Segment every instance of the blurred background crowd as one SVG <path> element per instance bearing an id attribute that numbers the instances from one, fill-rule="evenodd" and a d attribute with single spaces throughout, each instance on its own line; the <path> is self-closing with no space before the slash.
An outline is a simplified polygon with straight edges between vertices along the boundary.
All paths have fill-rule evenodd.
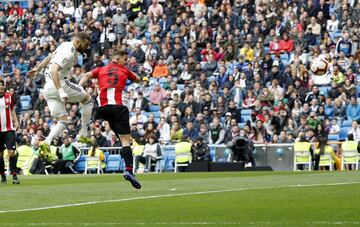
<path id="1" fill-rule="evenodd" d="M 86 30 L 91 36 L 91 52 L 85 55 L 79 55 L 71 74 L 71 81 L 78 82 L 83 72 L 109 63 L 109 54 L 113 48 L 125 49 L 129 54 L 128 67 L 143 79 L 140 84 L 130 84 L 123 95 L 124 104 L 130 109 L 131 134 L 135 143 L 145 144 L 151 136 L 162 143 L 174 143 L 186 137 L 192 141 L 199 137 L 209 144 L 225 144 L 238 136 L 242 128 L 253 143 L 292 143 L 302 131 L 308 139 L 315 138 L 319 135 L 339 135 L 352 131 L 356 140 L 360 140 L 360 130 L 357 124 L 360 120 L 360 106 L 357 99 L 360 89 L 360 51 L 359 47 L 360 27 L 360 2 L 356 0 L 291 0 L 287 1 L 271 0 L 110 0 L 95 1 L 88 0 L 62 1 L 33 0 L 22 2 L 3 2 L 0 11 L 0 75 L 6 80 L 6 89 L 14 95 L 21 128 L 17 132 L 17 143 L 30 144 L 38 138 L 46 137 L 56 120 L 52 118 L 42 93 L 44 78 L 42 74 L 32 81 L 25 73 L 41 61 L 61 43 L 70 39 L 73 33 Z M 98 120 L 90 123 L 92 138 L 100 146 L 117 146 L 121 145 L 107 123 Z M 81 109 L 75 104 L 67 104 L 69 126 L 63 136 L 75 137 L 79 130 Z M 326 59 L 330 65 L 328 74 L 321 77 L 312 75 L 308 70 L 311 60 L 318 57 Z M 95 80 L 87 85 L 87 91 L 96 99 L 98 86 Z M 63 141 L 59 138 L 54 141 L 55 145 L 61 145 Z"/>

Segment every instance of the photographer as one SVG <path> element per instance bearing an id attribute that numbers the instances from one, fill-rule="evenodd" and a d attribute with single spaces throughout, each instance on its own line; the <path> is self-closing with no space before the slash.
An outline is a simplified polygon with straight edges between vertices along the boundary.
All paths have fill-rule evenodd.
<path id="1" fill-rule="evenodd" d="M 252 150 L 253 152 L 254 147 L 251 141 L 248 140 L 244 130 L 241 130 L 239 136 L 233 138 L 233 140 L 228 143 L 227 142 L 227 147 L 231 149 L 233 153 L 233 158 L 231 159 L 235 162 L 241 162 L 241 163 L 244 168 L 246 163 L 251 162 L 252 166 L 256 165 L 255 161 Z"/>

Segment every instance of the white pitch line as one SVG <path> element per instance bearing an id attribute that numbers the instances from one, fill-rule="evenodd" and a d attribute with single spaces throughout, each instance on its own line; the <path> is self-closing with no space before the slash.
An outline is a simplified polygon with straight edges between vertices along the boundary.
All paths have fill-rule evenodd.
<path id="1" fill-rule="evenodd" d="M 242 191 L 255 190 L 271 189 L 292 188 L 308 187 L 325 186 L 350 185 L 355 184 L 360 184 L 360 182 L 340 182 L 338 183 L 312 184 L 304 184 L 306 185 L 299 184 L 297 185 L 279 186 L 257 187 L 249 188 L 227 189 L 221 190 L 206 191 L 196 192 L 180 193 L 174 194 L 158 195 L 146 196 L 126 198 L 110 200 L 96 201 L 68 204 L 49 206 L 45 207 L 31 208 L 11 210 L 0 210 L 0 214 L 5 213 L 25 212 L 28 211 L 36 211 L 54 209 L 62 208 L 73 207 L 98 204 L 111 203 L 131 201 L 140 200 L 144 200 L 160 198 L 173 197 L 181 196 L 200 195 L 217 193 L 232 192 Z"/>
<path id="2" fill-rule="evenodd" d="M 215 226 L 222 225 L 273 225 L 278 224 L 282 225 L 286 224 L 290 225 L 295 223 L 291 222 L 287 222 L 279 221 L 281 222 L 273 221 L 258 221 L 260 222 L 252 221 L 248 222 L 244 221 L 245 222 L 238 221 L 220 222 L 222 221 L 216 222 L 199 221 L 197 222 L 115 222 L 93 223 L 54 223 L 50 222 L 18 223 L 0 223 L 0 225 L 13 226 L 46 226 L 50 225 L 53 226 L 57 225 L 62 226 L 75 226 L 73 225 L 82 226 L 108 226 L 131 225 L 164 225 L 168 226 L 177 225 L 217 225 Z M 304 224 L 321 225 L 359 225 L 360 221 L 314 221 L 313 222 L 309 221 Z"/>

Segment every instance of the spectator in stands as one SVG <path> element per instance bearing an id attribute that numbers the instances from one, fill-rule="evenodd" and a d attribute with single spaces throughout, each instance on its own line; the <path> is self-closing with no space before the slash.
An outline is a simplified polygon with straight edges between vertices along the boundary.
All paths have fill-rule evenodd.
<path id="1" fill-rule="evenodd" d="M 330 127 L 329 128 L 329 134 L 338 134 L 340 131 L 340 126 L 339 126 L 337 118 L 334 118 Z"/>
<path id="2" fill-rule="evenodd" d="M 156 83 L 153 90 L 150 93 L 150 97 L 149 99 L 151 103 L 155 105 L 159 105 L 161 101 L 167 98 L 167 92 L 162 88 L 161 87 L 159 83 Z"/>
<path id="3" fill-rule="evenodd" d="M 348 134 L 352 134 L 354 138 L 355 141 L 360 141 L 360 129 L 357 121 L 355 120 L 352 121 L 352 126 L 349 132 L 348 133 Z"/>
<path id="4" fill-rule="evenodd" d="M 139 167 L 139 163 L 141 163 L 145 164 L 144 171 L 144 172 L 148 172 L 151 171 L 151 164 L 162 158 L 162 155 L 161 148 L 155 135 L 151 135 L 148 139 L 148 142 L 146 143 L 142 154 L 140 155 L 135 156 L 135 171 L 136 173 Z"/>
<path id="5" fill-rule="evenodd" d="M 342 102 L 340 98 L 336 98 L 335 100 L 334 111 L 334 117 L 337 117 L 339 121 L 345 119 L 347 114 L 347 109 L 346 104 Z"/>
<path id="6" fill-rule="evenodd" d="M 290 54 L 294 49 L 294 44 L 292 39 L 289 39 L 289 38 L 288 34 L 284 33 L 283 35 L 283 39 L 279 41 L 280 48 L 280 52 L 283 53 Z"/>
<path id="7" fill-rule="evenodd" d="M 359 121 L 360 119 L 360 106 L 357 102 L 357 101 L 356 97 L 352 96 L 350 100 L 351 100 L 349 105 L 348 106 L 346 110 L 347 119 L 350 120 L 354 120 Z"/>
<path id="8" fill-rule="evenodd" d="M 210 160 L 210 152 L 209 148 L 206 143 L 205 144 L 202 137 L 197 137 L 193 140 L 194 142 L 192 146 L 193 153 L 192 154 L 192 158 L 193 162 L 197 162 L 208 161 Z"/>
<path id="9" fill-rule="evenodd" d="M 37 110 L 43 112 L 45 108 L 47 105 L 47 101 L 45 99 L 43 94 L 41 92 L 38 96 L 38 98 L 35 102 L 34 106 L 34 110 Z"/>
<path id="10" fill-rule="evenodd" d="M 144 127 L 138 127 L 137 123 L 133 122 L 134 123 L 131 123 L 130 133 L 132 138 L 136 143 L 140 144 L 144 144 L 145 141 L 144 136 L 145 132 L 143 128 Z"/>
<path id="11" fill-rule="evenodd" d="M 179 142 L 183 137 L 183 130 L 180 126 L 179 122 L 174 122 L 172 126 L 172 128 L 170 132 L 170 138 L 171 142 Z"/>
<path id="12" fill-rule="evenodd" d="M 209 135 L 209 144 L 213 144 L 218 145 L 224 142 L 226 132 L 224 128 L 221 126 L 219 117 L 214 117 L 213 122 L 212 120 L 212 125 L 210 126 Z"/>
<path id="13" fill-rule="evenodd" d="M 188 121 L 186 124 L 186 127 L 183 132 L 183 137 L 186 137 L 189 141 L 193 141 L 198 137 L 198 133 L 199 133 L 197 128 L 195 128 L 193 123 L 192 121 Z"/>
<path id="14" fill-rule="evenodd" d="M 100 127 L 96 127 L 95 130 L 95 135 L 94 135 L 96 139 L 96 143 L 101 147 L 106 147 L 110 144 L 109 143 L 105 136 L 102 135 L 102 132 Z"/>
<path id="15" fill-rule="evenodd" d="M 160 120 L 159 125 L 158 123 L 157 130 L 158 130 L 160 135 L 159 140 L 160 143 L 165 143 L 165 144 L 170 141 L 170 125 L 167 123 L 165 118 L 163 117 L 161 117 Z"/>
<path id="16" fill-rule="evenodd" d="M 138 107 L 136 108 L 135 109 L 135 115 L 130 118 L 130 124 L 135 123 L 140 126 L 141 124 L 141 128 L 148 120 L 147 117 L 141 113 L 141 109 Z"/>
<path id="17" fill-rule="evenodd" d="M 152 75 L 155 78 L 159 78 L 157 79 L 161 78 L 166 77 L 170 74 L 168 67 L 164 62 L 162 58 L 161 57 L 158 61 L 158 63 L 155 67 L 153 72 Z"/>

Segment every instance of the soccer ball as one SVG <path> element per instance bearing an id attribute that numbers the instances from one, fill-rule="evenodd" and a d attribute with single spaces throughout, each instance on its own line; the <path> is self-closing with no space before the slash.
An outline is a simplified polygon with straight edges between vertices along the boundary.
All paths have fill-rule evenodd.
<path id="1" fill-rule="evenodd" d="M 313 74 L 317 76 L 321 76 L 327 73 L 329 67 L 329 63 L 326 60 L 317 58 L 318 59 L 315 59 L 311 62 L 310 69 Z"/>

